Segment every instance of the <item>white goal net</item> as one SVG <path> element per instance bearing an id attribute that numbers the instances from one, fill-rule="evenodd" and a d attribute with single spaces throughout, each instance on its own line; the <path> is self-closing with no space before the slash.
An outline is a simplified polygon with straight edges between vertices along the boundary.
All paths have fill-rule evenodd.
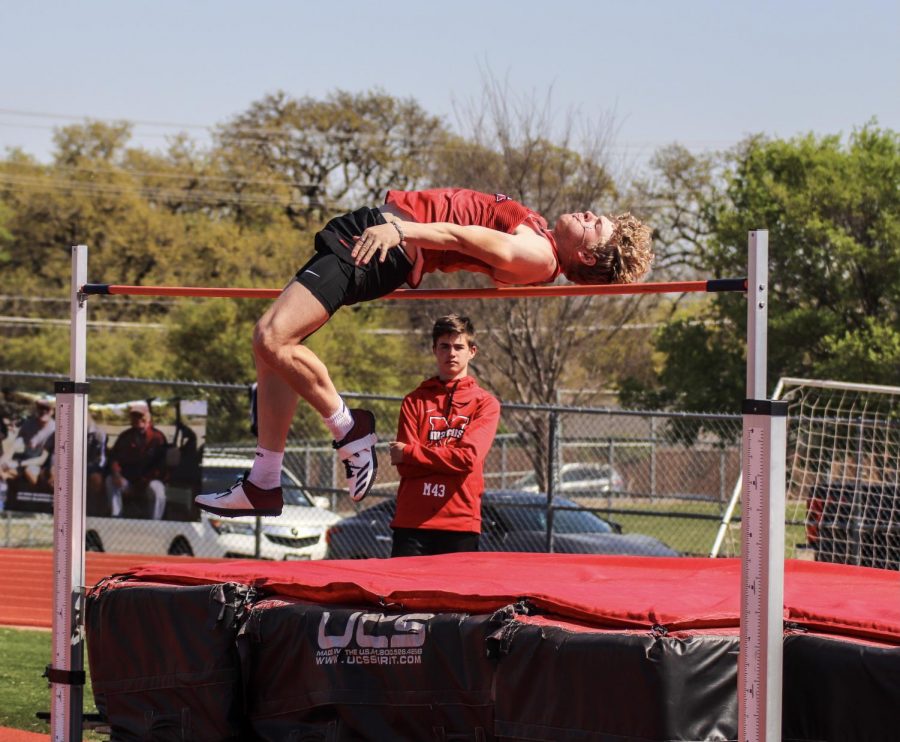
<path id="1" fill-rule="evenodd" d="M 786 477 L 786 556 L 888 569 L 900 570 L 900 387 L 891 387 L 782 377 L 772 398 L 788 402 Z M 731 529 L 724 549 L 732 554 L 740 553 L 739 533 Z"/>

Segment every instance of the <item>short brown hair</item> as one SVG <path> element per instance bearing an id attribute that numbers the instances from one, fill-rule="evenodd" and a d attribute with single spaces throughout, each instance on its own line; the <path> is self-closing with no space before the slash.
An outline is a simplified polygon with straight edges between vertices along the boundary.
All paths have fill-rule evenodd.
<path id="1" fill-rule="evenodd" d="M 436 346 L 437 340 L 444 335 L 459 335 L 463 334 L 467 335 L 470 347 L 475 345 L 475 330 L 471 320 L 467 317 L 455 314 L 451 314 L 438 318 L 435 322 L 432 333 L 433 347 Z"/>
<path id="2" fill-rule="evenodd" d="M 652 230 L 629 213 L 625 213 L 614 217 L 614 232 L 604 244 L 599 243 L 588 247 L 587 251 L 596 258 L 593 265 L 579 264 L 566 273 L 567 279 L 580 284 L 620 284 L 637 282 L 646 274 L 654 257 L 651 247 Z"/>

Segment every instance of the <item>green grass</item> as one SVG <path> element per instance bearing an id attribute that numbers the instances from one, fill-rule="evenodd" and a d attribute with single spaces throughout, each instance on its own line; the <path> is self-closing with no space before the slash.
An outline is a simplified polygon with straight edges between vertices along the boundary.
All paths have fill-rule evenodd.
<path id="1" fill-rule="evenodd" d="M 50 690 L 47 680 L 41 676 L 51 657 L 52 641 L 51 632 L 39 630 L 20 630 L 0 627 L 0 725 L 45 734 L 49 734 L 49 725 L 44 721 L 36 718 L 35 713 L 50 711 Z M 96 713 L 89 677 L 85 690 L 84 713 Z M 104 740 L 108 737 L 86 731 L 84 740 Z"/>
<path id="2" fill-rule="evenodd" d="M 583 498 L 578 501 L 585 506 L 594 509 L 597 514 L 620 524 L 625 533 L 640 533 L 655 537 L 683 555 L 708 556 L 716 539 L 724 509 L 717 501 L 695 501 L 658 498 L 653 501 L 618 498 L 605 499 Z M 738 507 L 719 553 L 720 556 L 740 556 L 740 507 Z M 790 558 L 798 556 L 795 546 L 806 542 L 805 526 L 801 525 L 785 525 L 785 555 Z"/>

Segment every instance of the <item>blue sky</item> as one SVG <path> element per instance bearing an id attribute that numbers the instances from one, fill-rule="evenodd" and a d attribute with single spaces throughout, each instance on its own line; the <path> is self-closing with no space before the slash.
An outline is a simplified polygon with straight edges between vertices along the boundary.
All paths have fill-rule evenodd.
<path id="1" fill-rule="evenodd" d="M 591 121 L 615 119 L 615 149 L 640 161 L 657 147 L 677 140 L 694 149 L 724 148 L 757 131 L 782 138 L 805 132 L 846 133 L 875 116 L 883 126 L 900 130 L 900 4 L 894 0 L 789 0 L 746 3 L 705 0 L 674 2 L 655 0 L 509 2 L 458 0 L 451 2 L 294 2 L 267 0 L 84 0 L 80 2 L 0 0 L 0 151 L 15 145 L 45 160 L 51 149 L 52 127 L 87 118 L 135 120 L 135 144 L 161 149 L 166 135 L 182 129 L 202 139 L 205 127 L 223 122 L 266 93 L 281 89 L 292 95 L 321 97 L 338 88 L 359 92 L 378 86 L 392 95 L 415 98 L 427 110 L 454 123 L 454 106 L 478 97 L 487 70 L 518 95 L 544 97 L 549 89 L 560 112 L 572 108 Z"/>

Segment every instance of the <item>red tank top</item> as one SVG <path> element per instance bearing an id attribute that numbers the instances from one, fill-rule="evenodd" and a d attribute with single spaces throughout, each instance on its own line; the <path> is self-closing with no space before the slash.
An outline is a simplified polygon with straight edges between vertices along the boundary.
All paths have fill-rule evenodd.
<path id="1" fill-rule="evenodd" d="M 526 225 L 549 241 L 555 257 L 557 253 L 556 244 L 543 216 L 503 194 L 488 194 L 466 189 L 447 188 L 418 191 L 388 191 L 385 202 L 396 206 L 410 214 L 420 223 L 447 222 L 463 226 L 478 225 L 511 234 L 521 225 Z M 424 261 L 421 273 L 428 273 L 436 271 L 453 272 L 463 270 L 491 274 L 491 266 L 479 260 L 455 251 L 424 250 Z M 560 274 L 558 260 L 553 274 L 541 283 L 552 281 Z"/>

